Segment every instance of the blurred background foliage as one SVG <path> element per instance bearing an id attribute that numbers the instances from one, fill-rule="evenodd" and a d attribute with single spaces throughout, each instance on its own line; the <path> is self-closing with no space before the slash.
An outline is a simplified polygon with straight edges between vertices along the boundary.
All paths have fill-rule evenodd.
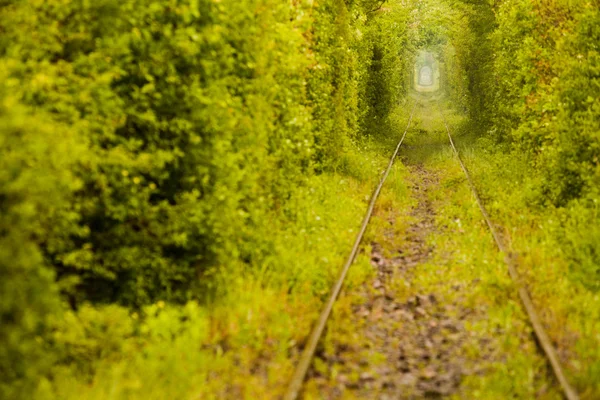
<path id="1" fill-rule="evenodd" d="M 74 365 L 84 373 L 94 361 L 119 343 L 113 338 L 131 336 L 130 313 L 157 302 L 209 301 L 224 286 L 216 283 L 224 273 L 251 274 L 276 253 L 278 226 L 300 218 L 295 202 L 312 175 L 351 167 L 348 158 L 360 141 L 383 134 L 391 112 L 408 89 L 403 63 L 408 64 L 406 13 L 385 12 L 386 18 L 372 18 L 381 13 L 381 1 L 181 0 L 12 0 L 0 2 L 0 268 L 1 272 L 0 371 L 0 398 L 23 398 L 55 364 Z M 391 24 L 400 35 L 387 35 Z"/>

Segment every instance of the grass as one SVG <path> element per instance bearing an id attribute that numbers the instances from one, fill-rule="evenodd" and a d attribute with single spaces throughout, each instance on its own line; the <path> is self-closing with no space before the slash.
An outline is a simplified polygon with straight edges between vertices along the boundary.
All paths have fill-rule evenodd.
<path id="1" fill-rule="evenodd" d="M 227 290 L 206 304 L 191 302 L 185 305 L 157 303 L 135 313 L 117 306 L 101 307 L 86 306 L 76 312 L 67 312 L 65 319 L 56 322 L 55 345 L 64 347 L 71 358 L 58 363 L 49 379 L 40 382 L 35 399 L 129 399 L 159 400 L 166 399 L 208 399 L 229 398 L 264 399 L 280 397 L 285 389 L 299 353 L 299 346 L 305 341 L 335 278 L 353 243 L 370 196 L 391 151 L 378 141 L 373 140 L 345 153 L 338 172 L 328 172 L 311 177 L 306 186 L 299 188 L 282 214 L 265 223 L 264 236 L 270 238 L 270 253 L 259 266 L 229 266 L 227 276 L 216 274 L 215 287 L 226 283 Z M 360 254 L 345 283 L 348 290 L 362 284 L 372 273 L 367 257 Z M 391 185 L 400 195 L 403 186 Z M 394 170 L 391 179 L 401 172 Z"/>
<path id="2" fill-rule="evenodd" d="M 277 216 L 265 223 L 272 250 L 262 264 L 226 269 L 237 272 L 219 278 L 229 283 L 227 292 L 209 303 L 167 304 L 160 301 L 136 314 L 116 306 L 81 308 L 56 323 L 55 345 L 67 348 L 71 358 L 58 364 L 52 377 L 39 383 L 36 399 L 158 399 L 277 398 L 284 392 L 301 347 L 353 242 L 369 198 L 406 121 L 406 111 L 398 109 L 395 134 L 363 143 L 360 149 L 347 152 L 339 170 L 312 177 L 289 204 L 288 217 Z M 520 398 L 560 399 L 557 386 L 533 339 L 531 329 L 517 297 L 515 289 L 450 148 L 437 111 L 425 102 L 417 111 L 414 126 L 381 194 L 361 252 L 351 270 L 343 293 L 335 308 L 320 351 L 333 352 L 336 346 L 364 342 L 359 326 L 348 325 L 354 305 L 362 301 L 357 289 L 374 276 L 369 260 L 370 243 L 387 240 L 401 241 L 411 220 L 408 211 L 417 204 L 410 187 L 410 165 L 420 164 L 439 177 L 428 196 L 436 212 L 436 233 L 428 238 L 435 250 L 431 259 L 413 272 L 410 282 L 396 281 L 397 295 L 407 297 L 429 292 L 438 294 L 443 301 L 472 312 L 465 322 L 470 335 L 462 349 L 474 373 L 465 378 L 455 398 L 491 399 Z M 584 399 L 600 398 L 600 298 L 593 283 L 594 275 L 573 261 L 573 246 L 593 228 L 584 211 L 575 205 L 568 209 L 543 208 L 533 204 L 537 175 L 522 157 L 493 146 L 467 125 L 465 118 L 446 107 L 446 113 L 460 151 L 493 218 L 514 251 L 520 255 L 520 271 L 570 377 Z M 374 351 L 359 355 L 369 364 L 382 363 L 382 355 Z M 308 381 L 305 398 L 321 398 L 317 386 Z M 316 363 L 314 367 L 334 381 L 336 372 Z M 393 239 L 384 234 L 393 228 Z"/>
<path id="3" fill-rule="evenodd" d="M 542 207 L 534 202 L 539 175 L 524 157 L 476 137 L 482 135 L 455 115 L 451 124 L 455 131 L 455 142 L 495 223 L 502 231 L 511 251 L 519 255 L 519 272 L 526 284 L 550 337 L 554 343 L 568 375 L 583 399 L 591 399 L 600 397 L 599 344 L 599 295 L 582 282 L 577 274 L 578 266 L 569 260 L 569 245 L 563 238 L 575 235 L 585 236 L 585 230 L 592 231 L 591 226 L 572 222 L 578 218 L 577 209 L 563 210 Z M 530 328 L 524 319 L 522 309 L 514 295 L 514 286 L 507 278 L 504 266 L 498 261 L 486 260 L 481 256 L 471 262 L 478 266 L 478 272 L 490 271 L 486 280 L 498 282 L 482 290 L 479 298 L 491 300 L 496 306 L 488 311 L 488 327 L 496 323 L 505 329 L 505 367 L 499 364 L 487 375 L 468 379 L 465 387 L 473 391 L 468 397 L 499 395 L 506 396 L 512 392 L 504 392 L 512 386 L 517 398 L 559 398 L 556 382 L 537 355 L 535 349 L 526 352 L 511 343 L 511 337 L 520 336 L 524 339 Z M 481 220 L 477 213 L 458 208 L 455 204 L 468 204 L 468 193 L 462 193 L 461 198 L 452 195 L 452 203 L 443 208 L 441 224 L 451 226 L 452 221 L 461 220 L 463 227 Z M 460 176 L 449 156 L 440 154 L 432 165 L 440 171 L 448 185 Z M 477 249 L 485 239 L 479 239 L 473 234 L 455 236 L 453 247 L 460 249 Z M 505 307 L 501 306 L 504 292 L 511 300 Z M 446 198 L 455 191 L 440 191 L 440 198 Z M 488 251 L 477 250 L 481 255 L 493 253 L 489 247 Z M 594 274 L 588 274 L 586 280 L 594 280 Z M 440 237 L 441 242 L 449 243 Z"/>
<path id="4" fill-rule="evenodd" d="M 396 220 L 394 224 L 390 225 L 391 215 L 397 215 L 400 210 L 409 210 L 414 201 L 409 192 L 407 176 L 410 172 L 402 163 L 396 162 L 390 173 L 378 200 L 370 223 L 364 238 L 361 251 L 350 271 L 343 290 L 335 305 L 319 350 L 321 354 L 335 355 L 340 348 L 359 348 L 365 341 L 362 328 L 367 320 L 353 317 L 354 306 L 361 305 L 364 301 L 364 291 L 367 286 L 361 286 L 375 278 L 375 269 L 370 265 L 371 243 L 382 241 L 383 232 L 393 232 L 392 238 L 396 241 L 401 241 L 409 224 L 408 217 Z M 356 364 L 366 366 L 383 365 L 386 361 L 386 357 L 373 346 L 365 346 L 368 350 L 361 350 L 357 355 Z M 340 372 L 335 364 L 331 370 L 327 364 L 317 357 L 313 362 L 313 369 L 328 381 L 329 386 L 335 387 L 337 377 Z M 303 398 L 308 399 L 321 399 L 328 398 L 321 391 L 316 381 L 309 378 L 304 387 Z M 356 369 L 347 378 L 352 382 L 359 383 L 360 370 Z"/>
<path id="5" fill-rule="evenodd" d="M 474 315 L 466 320 L 471 339 L 465 343 L 463 350 L 470 360 L 471 367 L 479 372 L 467 377 L 463 382 L 456 398 L 502 399 L 507 398 L 560 398 L 548 373 L 545 361 L 538 352 L 525 315 L 517 297 L 515 288 L 507 272 L 502 255 L 498 253 L 460 167 L 449 146 L 448 139 L 439 112 L 430 104 L 425 103 L 417 117 L 416 129 L 420 131 L 420 137 L 413 136 L 407 143 L 413 151 L 406 155 L 408 163 L 421 164 L 435 173 L 440 181 L 428 193 L 436 214 L 436 224 L 438 231 L 429 238 L 435 250 L 432 260 L 416 271 L 412 283 L 419 291 L 439 293 L 446 302 L 472 311 Z M 459 126 L 464 120 L 461 116 L 444 109 L 449 126 Z M 480 153 L 474 152 L 469 153 L 475 157 Z"/>
<path id="6" fill-rule="evenodd" d="M 387 243 L 388 248 L 398 248 L 411 219 L 408 211 L 417 204 L 409 183 L 421 184 L 417 175 L 411 175 L 408 166 L 418 164 L 436 173 L 440 181 L 429 190 L 429 198 L 436 212 L 436 232 L 428 238 L 435 252 L 430 260 L 413 271 L 409 279 L 400 279 L 392 284 L 398 297 L 407 299 L 418 294 L 433 293 L 444 303 L 451 304 L 458 310 L 470 310 L 465 322 L 469 335 L 462 348 L 473 374 L 465 378 L 455 398 L 490 399 L 521 398 L 560 399 L 560 395 L 545 362 L 537 348 L 514 286 L 507 272 L 502 256 L 497 250 L 468 187 L 462 171 L 449 147 L 441 120 L 427 102 L 417 110 L 414 127 L 410 132 L 401 155 L 403 163 L 397 163 L 379 202 L 366 242 Z M 366 343 L 361 328 L 361 319 L 352 318 L 352 307 L 364 301 L 359 292 L 347 288 L 336 304 L 322 348 L 326 354 L 335 354 L 336 348 L 370 348 L 357 354 L 357 361 L 375 366 L 384 356 Z M 337 371 L 317 361 L 314 367 L 335 387 Z M 311 399 L 325 398 L 315 381 L 309 380 L 304 398 Z M 453 125 L 463 121 L 461 116 L 449 114 L 448 119 Z M 389 242 L 390 219 L 394 221 L 395 236 Z M 341 398 L 351 398 L 353 394 L 347 391 Z M 365 252 L 371 252 L 367 246 Z"/>
<path id="7" fill-rule="evenodd" d="M 435 252 L 430 260 L 393 284 L 399 297 L 407 298 L 420 294 L 435 293 L 442 303 L 455 308 L 457 313 L 469 311 L 464 321 L 469 338 L 462 344 L 469 368 L 473 373 L 465 378 L 455 398 L 492 399 L 519 398 L 559 399 L 560 395 L 545 362 L 537 348 L 514 286 L 507 272 L 502 255 L 498 252 L 483 220 L 458 163 L 448 145 L 448 141 L 441 119 L 432 105 L 426 102 L 417 109 L 414 127 L 409 133 L 405 147 L 401 154 L 404 165 L 400 164 L 395 168 L 402 173 L 389 181 L 394 185 L 403 185 L 403 190 L 397 191 L 388 186 L 384 191 L 375 224 L 371 228 L 371 239 L 381 244 L 387 240 L 385 233 L 389 226 L 386 222 L 391 216 L 398 227 L 395 240 L 400 240 L 410 221 L 408 210 L 416 204 L 408 184 L 411 179 L 418 185 L 424 185 L 416 174 L 409 175 L 408 166 L 418 164 L 434 173 L 438 178 L 437 184 L 431 186 L 428 195 L 435 212 L 436 232 L 428 238 Z M 348 327 L 352 305 L 360 301 L 356 294 L 347 291 L 337 304 L 325 345 L 331 353 L 336 346 L 352 345 L 365 340 L 360 333 L 360 326 Z M 459 115 L 448 114 L 450 124 L 458 124 L 462 119 Z M 320 398 L 314 387 L 310 387 L 308 398 Z M 372 351 L 367 359 L 372 364 L 377 357 L 377 351 Z M 330 371 L 331 382 L 335 381 L 335 371 Z"/>

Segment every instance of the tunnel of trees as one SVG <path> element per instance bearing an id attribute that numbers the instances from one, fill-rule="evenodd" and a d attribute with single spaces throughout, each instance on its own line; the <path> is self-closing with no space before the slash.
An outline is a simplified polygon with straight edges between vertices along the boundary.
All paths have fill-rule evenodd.
<path id="1" fill-rule="evenodd" d="M 526 201 L 534 208 L 551 210 L 557 223 L 551 232 L 564 246 L 561 254 L 573 267 L 568 279 L 595 295 L 600 288 L 600 163 L 600 6 L 590 0 L 387 0 L 0 0 L 0 398 L 79 398 L 87 389 L 100 399 L 117 380 L 124 399 L 144 382 L 170 375 L 169 384 L 176 386 L 190 373 L 207 382 L 214 372 L 220 377 L 246 376 L 248 386 L 259 384 L 230 365 L 252 372 L 252 360 L 262 357 L 252 352 L 269 335 L 277 339 L 268 357 L 285 372 L 272 390 L 278 394 L 291 368 L 290 343 L 301 343 L 332 281 L 336 262 L 343 255 L 352 232 L 334 234 L 326 244 L 317 238 L 357 218 L 364 206 L 364 194 L 344 201 L 334 187 L 342 176 L 363 182 L 368 195 L 374 175 L 372 148 L 387 152 L 404 124 L 414 85 L 415 63 L 422 49 L 432 52 L 440 66 L 440 93 L 469 119 L 465 126 L 489 152 L 524 158 L 532 173 Z M 595 355 L 579 360 L 578 383 L 599 395 L 600 356 Z M 240 358 L 226 365 L 218 355 L 230 351 Z M 265 327 L 276 315 L 283 320 L 272 332 Z M 312 317 L 301 323 L 293 322 L 298 312 Z M 204 398 L 220 395 L 208 384 Z M 325 232 L 319 223 L 328 218 L 334 221 Z M 323 261 L 330 248 L 336 254 Z"/>

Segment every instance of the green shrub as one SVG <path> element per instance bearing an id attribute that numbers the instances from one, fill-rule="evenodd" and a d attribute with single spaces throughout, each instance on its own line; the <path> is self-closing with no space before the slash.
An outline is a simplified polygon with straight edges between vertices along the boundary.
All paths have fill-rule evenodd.
<path id="1" fill-rule="evenodd" d="M 45 251 L 60 246 L 66 236 L 76 236 L 82 233 L 75 229 L 78 215 L 69 210 L 73 192 L 81 187 L 81 182 L 73 176 L 71 169 L 82 148 L 70 127 L 54 122 L 45 114 L 31 111 L 18 103 L 18 81 L 8 78 L 6 72 L 13 65 L 0 59 L 0 179 L 0 397 L 8 399 L 16 398 L 27 389 L 30 379 L 43 372 L 52 364 L 53 356 L 45 353 L 44 336 L 51 315 L 60 312 L 58 288 L 55 282 L 55 273 Z"/>
<path id="2" fill-rule="evenodd" d="M 262 274 L 266 265 L 285 263 L 284 246 L 273 226 L 301 224 L 308 204 L 306 182 L 316 173 L 342 168 L 355 153 L 361 134 L 368 136 L 379 121 L 384 121 L 407 90 L 405 70 L 410 60 L 404 26 L 409 16 L 406 6 L 376 11 L 380 1 L 188 0 L 48 0 L 0 2 L 0 262 L 2 307 L 0 333 L 0 396 L 29 397 L 26 393 L 54 362 L 92 374 L 97 361 L 125 351 L 119 342 L 140 326 L 130 322 L 126 306 L 138 310 L 158 301 L 178 303 L 210 298 L 220 281 L 214 275 Z M 279 269 L 276 281 L 293 285 L 297 272 Z M 321 275 L 318 287 L 329 287 Z M 396 28 L 396 36 L 381 33 Z"/>
<path id="3" fill-rule="evenodd" d="M 541 203 L 548 202 L 558 206 L 565 206 L 569 201 L 588 196 L 597 198 L 597 160 L 600 153 L 600 127 L 597 116 L 600 112 L 598 53 L 600 10 L 598 6 L 585 1 L 570 2 L 558 0 L 542 4 L 521 0 L 505 0 L 494 5 L 495 24 L 488 24 L 487 30 L 490 40 L 482 40 L 482 46 L 493 60 L 486 64 L 487 75 L 477 76 L 477 85 L 491 90 L 474 91 L 472 95 L 484 104 L 483 111 L 490 122 L 489 129 L 498 139 L 511 141 L 520 149 L 529 153 L 532 160 L 544 174 L 544 182 L 539 194 Z"/>
<path id="4" fill-rule="evenodd" d="M 313 137 L 305 85 L 309 57 L 308 44 L 302 34 L 301 9 L 278 1 L 221 4 L 213 2 L 143 2 L 107 0 L 99 3 L 73 2 L 18 3 L 3 10 L 11 42 L 5 50 L 6 56 L 19 62 L 12 73 L 24 90 L 22 101 L 48 111 L 55 120 L 69 124 L 88 145 L 88 157 L 73 169 L 83 182 L 71 207 L 79 214 L 79 228 L 90 234 L 47 250 L 62 280 L 75 276 L 82 282 L 70 292 L 73 303 L 87 299 L 140 305 L 158 298 L 183 301 L 190 296 L 189 289 L 206 268 L 236 258 L 250 261 L 261 253 L 252 236 L 253 226 L 260 222 L 266 211 L 287 198 L 311 167 Z M 24 29 L 32 35 L 20 35 Z M 254 14 L 264 6 L 265 12 Z"/>

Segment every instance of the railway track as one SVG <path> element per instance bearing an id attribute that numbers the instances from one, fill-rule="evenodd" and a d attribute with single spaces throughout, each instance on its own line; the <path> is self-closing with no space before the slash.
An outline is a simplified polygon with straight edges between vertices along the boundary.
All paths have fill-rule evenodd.
<path id="1" fill-rule="evenodd" d="M 559 385 L 564 398 L 568 400 L 578 400 L 579 396 L 567 379 L 554 348 L 542 324 L 527 290 L 519 277 L 517 270 L 516 259 L 509 251 L 491 220 L 487 211 L 477 191 L 469 172 L 461 158 L 453 140 L 450 128 L 443 112 L 438 102 L 438 110 L 442 118 L 451 149 L 462 170 L 491 235 L 499 251 L 505 255 L 504 259 L 510 276 L 517 290 L 522 304 L 534 333 L 539 349 L 547 361 Z M 379 183 L 373 192 L 359 231 L 351 251 L 334 285 L 317 321 L 314 325 L 306 345 L 301 355 L 284 397 L 285 400 L 294 400 L 298 398 L 318 345 L 334 305 L 340 293 L 348 272 L 358 253 L 364 234 L 371 219 L 376 202 L 401 148 L 413 121 L 413 116 L 420 101 L 416 100 L 411 111 L 407 125 L 390 159 L 386 169 Z"/>

